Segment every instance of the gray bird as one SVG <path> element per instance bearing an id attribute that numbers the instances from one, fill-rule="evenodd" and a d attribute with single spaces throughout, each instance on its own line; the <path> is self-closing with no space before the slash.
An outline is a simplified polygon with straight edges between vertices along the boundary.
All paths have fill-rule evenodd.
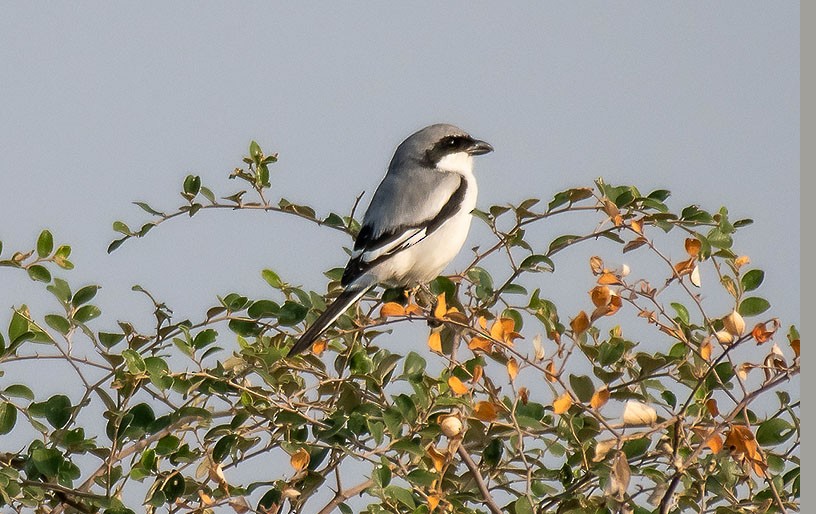
<path id="1" fill-rule="evenodd" d="M 415 132 L 398 146 L 385 175 L 377 189 L 364 216 L 352 253 L 341 280 L 344 289 L 336 299 L 300 337 L 287 355 L 296 355 L 307 348 L 330 327 L 341 314 L 377 284 L 393 287 L 423 284 L 437 277 L 460 250 L 468 233 L 477 196 L 477 186 L 473 171 L 473 156 L 491 152 L 494 148 L 485 141 L 475 139 L 458 127 L 447 124 L 434 124 Z"/>

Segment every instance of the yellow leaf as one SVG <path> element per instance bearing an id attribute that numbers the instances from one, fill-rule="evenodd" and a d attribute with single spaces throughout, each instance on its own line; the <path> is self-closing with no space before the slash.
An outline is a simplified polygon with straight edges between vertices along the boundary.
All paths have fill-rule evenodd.
<path id="1" fill-rule="evenodd" d="M 577 316 L 570 321 L 570 325 L 575 335 L 579 335 L 585 331 L 586 331 L 590 324 L 588 317 L 584 311 L 580 311 Z"/>
<path id="2" fill-rule="evenodd" d="M 429 336 L 428 341 L 428 345 L 431 350 L 442 354 L 441 337 L 440 332 L 432 331 Z"/>
<path id="3" fill-rule="evenodd" d="M 434 494 L 429 494 L 427 497 L 429 511 L 432 512 L 436 509 L 440 502 L 440 497 Z"/>
<path id="4" fill-rule="evenodd" d="M 573 403 L 573 400 L 569 393 L 564 393 L 558 398 L 553 402 L 553 409 L 555 414 L 559 415 L 567 412 Z"/>
<path id="5" fill-rule="evenodd" d="M 483 367 L 484 366 L 476 364 L 473 369 L 471 381 L 472 383 L 476 383 L 480 380 L 483 375 Z"/>
<path id="6" fill-rule="evenodd" d="M 403 306 L 398 303 L 394 302 L 387 302 L 381 307 L 380 312 L 380 316 L 383 317 L 403 316 L 406 314 L 406 310 Z"/>
<path id="7" fill-rule="evenodd" d="M 641 220 L 632 220 L 630 223 L 631 228 L 637 233 L 641 235 L 643 234 L 642 222 L 642 218 Z"/>
<path id="8" fill-rule="evenodd" d="M 590 405 L 592 408 L 597 410 L 607 403 L 610 397 L 610 393 L 607 386 L 603 386 L 595 391 L 590 401 Z"/>
<path id="9" fill-rule="evenodd" d="M 700 347 L 700 355 L 704 360 L 709 361 L 710 359 L 713 347 L 710 338 L 705 338 Z"/>
<path id="10" fill-rule="evenodd" d="M 437 304 L 434 310 L 434 317 L 442 319 L 446 313 L 447 315 L 447 309 L 444 291 L 437 296 Z"/>
<path id="11" fill-rule="evenodd" d="M 197 492 L 200 499 L 203 504 L 207 506 L 211 505 L 215 502 L 214 499 L 202 490 L 199 489 Z"/>
<path id="12" fill-rule="evenodd" d="M 437 472 L 441 472 L 447 460 L 446 455 L 436 449 L 433 445 L 429 445 L 427 449 L 427 455 L 431 458 L 433 465 Z"/>
<path id="13" fill-rule="evenodd" d="M 474 407 L 473 414 L 477 419 L 488 422 L 492 422 L 497 418 L 498 414 L 497 407 L 492 402 L 486 401 L 479 401 Z"/>
<path id="14" fill-rule="evenodd" d="M 487 331 L 487 321 L 485 317 L 483 316 L 479 316 L 478 321 L 479 326 L 482 330 Z"/>
<path id="15" fill-rule="evenodd" d="M 479 350 L 490 353 L 492 346 L 492 342 L 485 338 L 479 336 L 475 336 L 471 338 L 468 344 L 469 349 L 474 350 Z"/>
<path id="16" fill-rule="evenodd" d="M 309 452 L 302 448 L 291 455 L 290 459 L 290 463 L 293 468 L 298 472 L 302 471 L 308 466 L 310 459 Z"/>
<path id="17" fill-rule="evenodd" d="M 513 356 L 507 361 L 507 370 L 511 380 L 513 382 L 518 374 L 519 369 L 519 365 L 517 361 Z"/>
<path id="18" fill-rule="evenodd" d="M 695 238 L 686 238 L 685 241 L 685 248 L 686 252 L 691 256 L 689 257 L 695 258 L 699 255 L 702 245 L 700 240 Z"/>
<path id="19" fill-rule="evenodd" d="M 747 256 L 740 256 L 736 258 L 734 263 L 737 268 L 738 269 L 747 264 L 750 263 L 750 258 Z"/>
<path id="20" fill-rule="evenodd" d="M 468 392 L 468 388 L 458 377 L 454 376 L 450 376 L 448 379 L 448 384 L 453 392 L 457 395 L 461 395 Z"/>

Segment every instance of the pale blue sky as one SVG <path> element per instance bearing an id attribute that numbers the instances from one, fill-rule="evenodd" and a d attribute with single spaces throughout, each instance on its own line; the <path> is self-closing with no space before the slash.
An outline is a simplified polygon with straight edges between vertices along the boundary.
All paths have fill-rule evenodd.
<path id="1" fill-rule="evenodd" d="M 196 173 L 217 192 L 232 192 L 240 186 L 225 178 L 254 139 L 281 157 L 272 174 L 275 195 L 313 205 L 322 214 L 348 211 L 360 191 L 373 192 L 397 143 L 414 130 L 433 122 L 451 122 L 492 143 L 497 151 L 477 161 L 481 208 L 537 196 L 545 200 L 563 189 L 590 185 L 600 175 L 611 183 L 636 185 L 644 192 L 659 188 L 671 189 L 673 209 L 696 203 L 711 211 L 729 205 L 733 219 L 753 217 L 756 224 L 741 231 L 735 245 L 767 274 L 761 293 L 786 325 L 800 321 L 799 108 L 799 2 L 547 2 L 519 4 L 477 2 L 371 3 L 282 2 L 234 3 L 4 3 L 0 22 L 0 236 L 6 252 L 31 245 L 42 228 L 50 228 L 58 241 L 73 244 L 76 270 L 64 275 L 72 284 L 101 283 L 98 301 L 109 329 L 117 319 L 146 320 L 151 308 L 129 287 L 140 283 L 183 317 L 198 318 L 217 295 L 236 290 L 257 297 L 271 292 L 259 278 L 260 269 L 272 267 L 289 281 L 325 291 L 324 269 L 345 264 L 342 235 L 272 214 L 218 212 L 173 222 L 107 256 L 113 219 L 138 224 L 148 218 L 129 202 L 141 199 L 168 211 L 182 202 L 176 193 L 186 173 Z M 11 306 L 28 302 L 40 316 L 56 309 L 27 277 L 0 269 L 0 327 L 6 326 Z M 584 275 L 585 283 L 566 283 L 563 275 L 542 278 L 541 288 L 570 315 L 578 309 L 591 283 L 586 262 L 563 259 L 556 264 Z M 570 226 L 541 224 L 529 236 L 543 245 Z M 465 248 L 490 240 L 486 230 L 475 224 Z M 459 269 L 469 256 L 466 250 L 448 271 Z M 675 258 L 684 257 L 680 248 L 668 252 Z"/>

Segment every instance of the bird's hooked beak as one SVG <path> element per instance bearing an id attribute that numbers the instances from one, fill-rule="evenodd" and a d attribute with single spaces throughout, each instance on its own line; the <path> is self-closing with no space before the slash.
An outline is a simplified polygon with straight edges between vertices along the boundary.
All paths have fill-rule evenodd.
<path id="1" fill-rule="evenodd" d="M 474 140 L 466 150 L 469 155 L 480 155 L 488 153 L 493 151 L 494 149 L 490 144 L 484 141 L 480 140 Z"/>

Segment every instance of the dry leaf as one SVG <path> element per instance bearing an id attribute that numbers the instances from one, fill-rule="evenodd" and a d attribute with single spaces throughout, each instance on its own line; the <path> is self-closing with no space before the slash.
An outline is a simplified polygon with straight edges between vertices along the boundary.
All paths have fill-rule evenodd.
<path id="1" fill-rule="evenodd" d="M 590 265 L 593 275 L 600 275 L 603 271 L 603 262 L 601 258 L 597 256 L 592 256 L 590 259 Z"/>
<path id="2" fill-rule="evenodd" d="M 690 274 L 690 282 L 696 287 L 701 288 L 701 279 L 699 265 L 695 265 Z"/>
<path id="3" fill-rule="evenodd" d="M 527 387 L 521 387 L 518 391 L 518 396 L 523 405 L 527 405 L 529 398 L 529 391 Z"/>
<path id="4" fill-rule="evenodd" d="M 201 501 L 204 505 L 209 506 L 213 504 L 215 502 L 214 499 L 205 492 L 203 490 L 199 489 L 197 492 L 199 497 Z"/>
<path id="5" fill-rule="evenodd" d="M 554 362 L 550 360 L 545 369 L 545 374 L 548 381 L 553 382 L 557 381 L 557 375 Z"/>
<path id="6" fill-rule="evenodd" d="M 715 417 L 719 415 L 719 412 L 717 403 L 716 399 L 712 398 L 709 398 L 706 402 L 705 404 L 707 409 L 709 413 L 712 417 Z"/>
<path id="7" fill-rule="evenodd" d="M 414 303 L 412 303 L 405 307 L 405 313 L 408 315 L 413 315 L 420 316 L 424 314 L 422 308 L 418 305 Z"/>
<path id="8" fill-rule="evenodd" d="M 462 395 L 468 393 L 468 388 L 458 377 L 454 376 L 450 376 L 447 382 L 453 392 L 457 395 Z"/>
<path id="9" fill-rule="evenodd" d="M 491 402 L 487 401 L 480 401 L 474 406 L 473 415 L 478 419 L 484 421 L 490 422 L 496 419 L 498 415 L 497 406 Z"/>
<path id="10" fill-rule="evenodd" d="M 437 495 L 433 494 L 429 494 L 427 497 L 428 507 L 430 512 L 432 512 L 436 509 L 440 502 L 440 497 Z"/>
<path id="11" fill-rule="evenodd" d="M 594 409 L 598 410 L 607 403 L 610 397 L 610 393 L 607 386 L 602 386 L 594 392 L 592 397 L 590 401 L 590 406 Z"/>
<path id="12" fill-rule="evenodd" d="M 750 263 L 750 258 L 747 256 L 740 256 L 735 259 L 734 263 L 737 269 L 739 269 L 743 266 L 749 263 Z"/>
<path id="13" fill-rule="evenodd" d="M 617 446 L 617 439 L 609 439 L 607 440 L 599 441 L 595 446 L 593 459 L 593 462 L 601 462 L 605 458 L 609 451 Z"/>
<path id="14" fill-rule="evenodd" d="M 478 320 L 478 324 L 483 331 L 487 332 L 487 319 L 483 316 L 479 316 Z"/>
<path id="15" fill-rule="evenodd" d="M 532 341 L 535 353 L 535 357 L 534 358 L 536 362 L 543 360 L 545 356 L 545 351 L 542 344 L 542 339 L 540 334 L 537 334 Z"/>
<path id="16" fill-rule="evenodd" d="M 746 459 L 750 464 L 755 473 L 759 476 L 764 476 L 764 472 L 767 467 L 763 456 L 760 451 L 756 440 L 750 428 L 744 425 L 732 425 L 726 435 L 724 444 L 728 449 L 733 457 L 738 460 Z"/>
<path id="17" fill-rule="evenodd" d="M 605 272 L 601 274 L 597 280 L 597 283 L 601 285 L 622 285 L 620 278 L 613 273 L 609 271 L 605 271 Z"/>
<path id="18" fill-rule="evenodd" d="M 513 356 L 508 360 L 507 365 L 507 370 L 511 381 L 514 381 L 519 371 L 519 365 L 517 361 Z"/>
<path id="19" fill-rule="evenodd" d="M 678 262 L 674 267 L 675 272 L 678 276 L 682 276 L 688 274 L 692 271 L 695 266 L 695 262 L 696 262 L 694 258 L 687 259 L 689 260 Z"/>
<path id="20" fill-rule="evenodd" d="M 792 349 L 794 352 L 796 358 L 800 358 L 800 339 L 795 339 L 790 341 L 790 345 Z"/>
<path id="21" fill-rule="evenodd" d="M 734 309 L 731 313 L 723 318 L 723 326 L 726 331 L 736 337 L 742 336 L 745 330 L 745 322 L 742 316 Z"/>
<path id="22" fill-rule="evenodd" d="M 587 330 L 590 324 L 588 317 L 584 311 L 580 311 L 577 316 L 570 321 L 570 326 L 575 334 L 577 336 L 581 334 Z"/>
<path id="23" fill-rule="evenodd" d="M 573 403 L 573 400 L 571 396 L 568 392 L 566 392 L 563 394 L 553 402 L 553 407 L 554 413 L 559 415 L 567 412 Z"/>
<path id="24" fill-rule="evenodd" d="M 630 225 L 631 228 L 637 233 L 641 235 L 643 234 L 643 226 L 642 222 L 642 218 L 639 220 L 631 220 Z"/>
<path id="25" fill-rule="evenodd" d="M 723 446 L 723 441 L 722 437 L 718 434 L 714 434 L 706 440 L 706 446 L 715 454 L 719 453 Z"/>
<path id="26" fill-rule="evenodd" d="M 688 254 L 693 258 L 697 258 L 701 249 L 702 244 L 700 240 L 695 238 L 686 238 L 685 241 L 685 249 Z"/>
<path id="27" fill-rule="evenodd" d="M 384 317 L 384 318 L 396 316 L 403 316 L 406 314 L 406 310 L 403 306 L 398 303 L 394 302 L 388 302 L 383 304 L 380 310 L 380 317 Z"/>
<path id="28" fill-rule="evenodd" d="M 772 339 L 773 336 L 780 326 L 780 321 L 775 318 L 770 321 L 771 325 L 769 328 L 767 323 L 758 323 L 753 329 L 751 334 L 758 344 L 762 344 Z"/>
<path id="29" fill-rule="evenodd" d="M 428 345 L 431 350 L 438 353 L 442 353 L 441 336 L 440 332 L 432 331 L 429 336 L 428 341 Z"/>
<path id="30" fill-rule="evenodd" d="M 625 405 L 623 415 L 623 422 L 627 425 L 653 425 L 657 420 L 657 414 L 655 409 L 643 403 L 632 400 L 628 400 Z"/>
<path id="31" fill-rule="evenodd" d="M 515 323 L 512 318 L 503 317 L 495 321 L 490 330 L 490 334 L 492 338 L 505 344 L 512 347 L 515 339 L 523 337 L 519 333 L 514 331 Z"/>
<path id="32" fill-rule="evenodd" d="M 735 339 L 734 335 L 729 332 L 725 330 L 720 330 L 715 333 L 715 336 L 718 341 L 723 344 L 731 344 Z"/>
<path id="33" fill-rule="evenodd" d="M 620 501 L 624 500 L 630 482 L 631 474 L 629 464 L 625 453 L 619 450 L 616 454 L 611 467 L 609 478 L 604 489 L 604 491 L 607 496 L 615 498 Z"/>
<path id="34" fill-rule="evenodd" d="M 290 459 L 290 463 L 293 468 L 298 472 L 303 471 L 308 465 L 310 460 L 310 456 L 309 452 L 302 448 L 291 455 Z"/>

